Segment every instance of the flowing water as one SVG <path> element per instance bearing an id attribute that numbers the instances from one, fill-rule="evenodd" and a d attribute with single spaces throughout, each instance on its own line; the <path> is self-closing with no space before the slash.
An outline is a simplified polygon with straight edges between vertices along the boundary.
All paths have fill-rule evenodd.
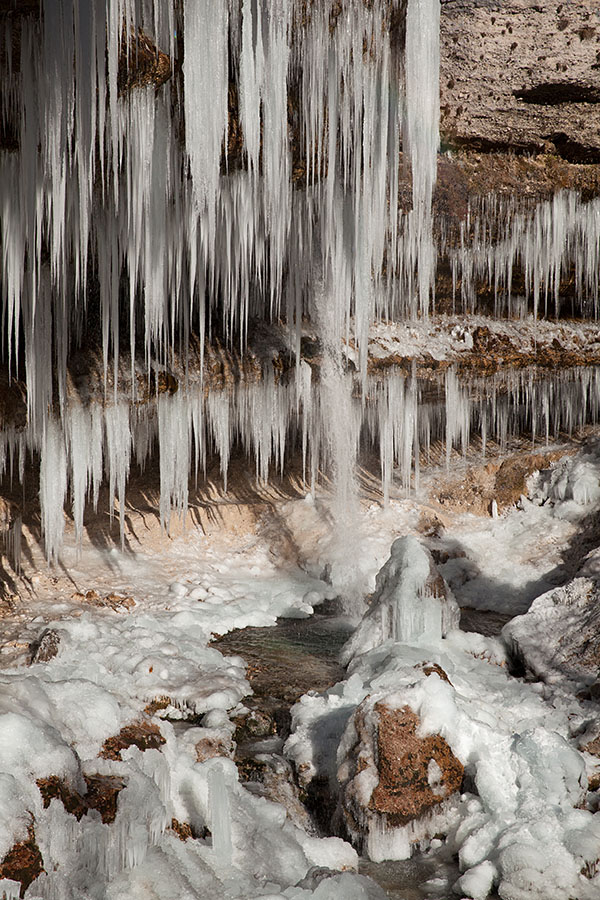
<path id="1" fill-rule="evenodd" d="M 317 611 L 313 616 L 303 619 L 280 619 L 275 626 L 266 628 L 251 627 L 231 632 L 213 643 L 221 653 L 243 656 L 248 665 L 248 677 L 254 693 L 244 702 L 255 712 L 265 714 L 273 723 L 275 733 L 259 738 L 247 737 L 238 744 L 236 755 L 242 779 L 253 776 L 254 760 L 282 753 L 284 741 L 289 732 L 291 706 L 307 691 L 322 692 L 345 677 L 345 670 L 338 661 L 341 649 L 353 631 L 353 627 L 347 619 Z M 390 900 L 452 900 L 452 886 L 460 875 L 456 860 L 448 857 L 442 850 L 417 853 L 409 860 L 376 863 L 361 857 L 359 871 L 375 880 L 384 890 Z M 486 634 L 497 634 L 508 618 L 491 612 L 463 609 L 461 620 L 469 629 Z M 308 797 L 308 810 L 323 834 L 331 834 L 331 818 L 335 805 L 326 790 Z M 288 778 L 294 779 L 290 768 Z"/>

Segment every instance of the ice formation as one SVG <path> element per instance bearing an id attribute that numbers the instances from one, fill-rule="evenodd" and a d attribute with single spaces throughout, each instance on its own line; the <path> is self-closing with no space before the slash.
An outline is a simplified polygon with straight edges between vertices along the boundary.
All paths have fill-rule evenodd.
<path id="1" fill-rule="evenodd" d="M 476 793 L 464 788 L 459 801 L 442 805 L 432 821 L 417 818 L 404 824 L 386 822 L 383 815 L 364 836 L 366 849 L 373 860 L 408 858 L 417 846 L 437 833 L 446 833 L 446 846 L 457 853 L 463 874 L 455 888 L 465 896 L 485 898 L 493 887 L 503 897 L 544 898 L 595 897 L 598 889 L 595 865 L 600 815 L 582 807 L 587 782 L 583 757 L 569 742 L 574 722 L 585 728 L 588 714 L 575 700 L 564 697 L 565 707 L 547 705 L 539 685 L 524 684 L 508 675 L 502 664 L 505 660 L 499 641 L 454 630 L 447 638 L 415 646 L 389 640 L 361 654 L 358 647 L 346 680 L 322 694 L 305 695 L 292 710 L 292 733 L 285 747 L 308 783 L 315 776 L 328 779 L 334 792 L 346 781 L 348 768 L 359 772 L 365 810 L 378 777 L 371 760 L 360 758 L 358 767 L 352 769 L 356 739 L 352 717 L 364 700 L 370 709 L 380 701 L 392 708 L 410 707 L 419 717 L 418 737 L 441 734 L 476 785 Z M 436 665 L 447 675 L 448 681 L 437 676 Z M 367 714 L 364 728 L 370 727 Z"/>
<path id="2" fill-rule="evenodd" d="M 322 464 L 332 472 L 340 508 L 352 497 L 354 464 L 364 422 L 380 442 L 384 491 L 397 464 L 406 483 L 433 434 L 416 387 L 397 380 L 378 388 L 372 405 L 366 378 L 368 325 L 380 317 L 427 315 L 432 306 L 436 255 L 447 254 L 461 287 L 460 307 L 472 308 L 476 279 L 485 270 L 510 299 L 511 270 L 520 263 L 536 314 L 557 305 L 561 272 L 574 265 L 578 289 L 592 311 L 597 303 L 600 230 L 597 200 L 586 204 L 565 191 L 525 215 L 493 197 L 472 209 L 458 240 L 436 240 L 431 208 L 438 144 L 439 3 L 435 0 L 408 0 L 404 51 L 399 36 L 404 27 L 400 2 L 351 0 L 307 5 L 297 0 L 186 0 L 185 4 L 140 0 L 44 0 L 41 14 L 7 18 L 0 104 L 5 121 L 14 127 L 16 149 L 0 151 L 2 355 L 11 375 L 26 382 L 27 429 L 18 435 L 7 424 L 0 437 L 0 454 L 25 449 L 40 454 L 42 519 L 49 559 L 61 551 L 62 503 L 70 491 L 77 532 L 81 532 L 85 494 L 97 497 L 99 481 L 107 474 L 111 497 L 118 497 L 123 529 L 123 497 L 131 458 L 144 459 L 154 440 L 139 434 L 145 414 L 135 407 L 142 384 L 180 348 L 185 360 L 191 331 L 200 337 L 200 354 L 208 331 L 243 349 L 250 320 L 284 318 L 298 364 L 303 318 L 316 326 L 323 349 L 322 385 L 308 385 L 306 364 L 296 365 L 295 385 L 269 401 L 272 384 L 203 400 L 201 390 L 158 405 L 158 442 L 161 459 L 161 519 L 168 528 L 171 511 L 187 507 L 187 470 L 214 448 L 219 452 L 225 477 L 232 440 L 237 436 L 256 454 L 258 474 L 263 478 L 300 431 L 312 478 Z M 79 407 L 67 361 L 97 316 L 105 383 L 96 405 Z M 174 71 L 183 60 L 182 79 L 171 86 L 123 88 L 123 79 L 136 65 L 135 36 L 139 30 L 169 54 Z M 403 146 L 412 171 L 413 209 L 405 214 L 398 208 L 398 153 Z M 469 406 L 459 421 L 454 387 L 448 384 L 448 444 L 467 440 Z M 360 386 L 348 373 L 342 345 L 355 348 Z M 128 345 L 131 371 L 125 391 L 120 356 Z M 232 127 L 237 122 L 243 146 L 231 149 Z M 485 441 L 488 410 L 480 428 Z"/>
<path id="3" fill-rule="evenodd" d="M 358 653 L 362 653 L 389 640 L 415 645 L 439 640 L 458 625 L 460 616 L 458 605 L 437 571 L 429 554 L 413 536 L 396 539 L 391 548 L 389 558 L 377 575 L 375 591 L 371 598 L 370 606 L 362 621 L 342 651 L 341 662 L 348 663 Z"/>

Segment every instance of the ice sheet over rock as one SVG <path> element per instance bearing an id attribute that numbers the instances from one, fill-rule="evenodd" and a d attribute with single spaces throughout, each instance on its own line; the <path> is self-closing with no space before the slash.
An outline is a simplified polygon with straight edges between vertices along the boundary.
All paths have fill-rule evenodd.
<path id="1" fill-rule="evenodd" d="M 443 578 L 436 569 L 430 554 L 413 536 L 407 536 L 396 540 L 392 546 L 390 557 L 377 575 L 375 591 L 371 598 L 369 608 L 355 632 L 343 649 L 342 662 L 349 663 L 357 654 L 366 652 L 390 640 L 413 645 L 428 644 L 441 639 L 458 626 L 460 614 L 458 606 Z"/>

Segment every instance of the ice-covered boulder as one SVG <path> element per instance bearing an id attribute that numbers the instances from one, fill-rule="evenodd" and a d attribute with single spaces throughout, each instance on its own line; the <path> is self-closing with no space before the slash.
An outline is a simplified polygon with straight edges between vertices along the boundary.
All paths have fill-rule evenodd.
<path id="1" fill-rule="evenodd" d="M 437 569 L 429 552 L 412 535 L 396 539 L 392 545 L 389 558 L 376 576 L 376 586 L 369 609 L 342 652 L 342 662 L 347 663 L 353 658 L 378 646 L 389 639 L 414 645 L 426 644 L 440 639 L 459 625 L 460 610 L 448 586 Z"/>
<path id="2" fill-rule="evenodd" d="M 338 770 L 341 814 L 353 841 L 363 845 L 369 857 L 375 861 L 409 858 L 413 843 L 430 838 L 443 828 L 449 798 L 457 799 L 465 770 L 444 738 L 438 734 L 419 736 L 419 716 L 407 705 L 396 706 L 392 700 L 379 700 L 368 696 L 357 708 L 348 725 L 340 747 L 343 759 Z"/>
<path id="3" fill-rule="evenodd" d="M 577 577 L 567 584 L 539 596 L 526 614 L 512 619 L 503 629 L 502 635 L 511 655 L 529 671 L 549 682 L 566 679 L 590 686 L 597 680 L 600 669 L 600 582 L 597 578 Z"/>

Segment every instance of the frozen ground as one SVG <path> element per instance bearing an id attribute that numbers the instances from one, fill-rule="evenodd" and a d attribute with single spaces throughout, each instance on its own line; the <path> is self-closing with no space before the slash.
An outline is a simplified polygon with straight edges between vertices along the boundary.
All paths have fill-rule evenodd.
<path id="1" fill-rule="evenodd" d="M 419 497 L 363 506 L 360 523 L 342 529 L 343 542 L 334 540 L 325 500 L 281 498 L 261 522 L 249 518 L 234 529 L 191 530 L 171 542 L 138 543 L 135 553 L 66 545 L 62 569 L 39 573 L 20 603 L 4 617 L 0 709 L 0 858 L 33 827 L 46 869 L 27 890 L 27 898 L 244 898 L 377 898 L 377 887 L 355 875 L 357 853 L 338 838 L 318 839 L 292 824 L 282 807 L 247 792 L 238 782 L 234 762 L 222 757 L 198 762 L 197 746 L 203 742 L 226 746 L 231 740 L 230 716 L 241 711 L 248 689 L 244 661 L 206 646 L 212 635 L 248 625 L 273 625 L 277 616 L 306 616 L 327 597 L 342 596 L 356 617 L 396 537 L 422 531 L 422 516 L 433 509 L 425 484 Z M 349 681 L 300 704 L 292 756 L 309 763 L 316 756 L 330 768 L 340 734 L 327 729 L 321 747 L 302 735 L 311 719 L 345 703 L 349 711 L 368 693 L 391 693 L 420 713 L 425 729 L 441 731 L 472 774 L 478 793 L 465 794 L 447 821 L 448 850 L 458 853 L 464 873 L 456 890 L 479 900 L 498 882 L 503 900 L 592 898 L 600 896 L 595 862 L 600 855 L 600 829 L 592 807 L 586 809 L 585 772 L 597 763 L 576 750 L 584 733 L 589 741 L 600 728 L 596 705 L 579 700 L 564 686 L 525 683 L 508 675 L 500 640 L 454 632 L 445 640 L 409 645 L 391 641 L 352 661 Z M 600 462 L 593 447 L 532 480 L 529 499 L 497 519 L 444 512 L 444 531 L 423 539 L 437 553 L 460 604 L 515 614 L 555 583 L 583 519 L 598 507 Z M 106 826 L 93 811 L 78 821 L 56 799 L 44 810 L 36 779 L 55 775 L 82 792 L 83 776 L 97 773 L 117 776 L 124 781 L 115 822 Z M 127 748 L 119 761 L 97 758 L 104 741 L 141 717 L 152 700 L 163 708 L 153 716 L 166 742 L 160 749 Z M 415 685 L 413 664 L 424 657 L 439 660 L 452 681 L 452 688 L 433 677 Z M 30 644 L 48 628 L 60 639 L 56 657 L 31 664 Z M 135 606 L 99 607 L 81 596 L 91 589 L 134 598 Z M 170 826 L 173 818 L 189 824 L 197 838 L 182 842 Z M 318 883 L 314 865 L 346 872 Z M 194 717 L 188 729 L 175 728 L 172 719 Z M 18 896 L 18 886 L 0 882 L 7 897 Z M 407 848 L 400 838 L 385 845 Z"/>

